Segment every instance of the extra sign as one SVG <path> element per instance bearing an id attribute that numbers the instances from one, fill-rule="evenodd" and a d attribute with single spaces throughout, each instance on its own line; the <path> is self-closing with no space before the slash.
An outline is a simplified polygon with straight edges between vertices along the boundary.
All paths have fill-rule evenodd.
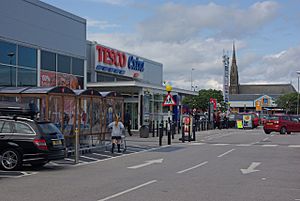
<path id="1" fill-rule="evenodd" d="M 165 99 L 163 103 L 163 106 L 172 106 L 176 105 L 176 103 L 171 94 L 169 92 Z"/>

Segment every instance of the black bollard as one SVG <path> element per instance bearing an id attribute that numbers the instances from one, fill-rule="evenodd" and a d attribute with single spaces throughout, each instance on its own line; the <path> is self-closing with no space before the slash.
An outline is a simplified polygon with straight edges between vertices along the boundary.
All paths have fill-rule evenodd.
<path id="1" fill-rule="evenodd" d="M 155 121 L 153 119 L 152 124 L 152 137 L 155 137 Z"/>
<path id="2" fill-rule="evenodd" d="M 159 121 L 157 120 L 156 124 L 156 128 L 157 130 L 156 129 L 157 133 L 157 137 L 159 137 Z"/>
<path id="3" fill-rule="evenodd" d="M 159 135 L 159 146 L 162 146 L 162 142 L 163 132 L 163 120 L 160 124 L 159 132 L 160 130 Z"/>
<path id="4" fill-rule="evenodd" d="M 168 140 L 168 145 L 171 145 L 171 126 L 170 117 L 167 122 L 165 123 L 167 123 L 166 126 L 167 134 L 168 138 L 167 142 Z"/>
<path id="5" fill-rule="evenodd" d="M 191 129 L 191 125 L 189 123 L 188 128 L 188 140 L 190 143 L 191 139 L 191 132 L 190 134 Z"/>
<path id="6" fill-rule="evenodd" d="M 192 128 L 193 134 L 193 141 L 196 141 L 196 133 L 195 135 L 196 129 L 196 125 L 197 124 L 193 123 L 193 130 Z"/>
<path id="7" fill-rule="evenodd" d="M 171 128 L 172 139 L 174 139 L 174 135 L 176 134 L 176 129 L 174 121 L 173 123 L 172 121 Z"/>
<path id="8" fill-rule="evenodd" d="M 166 127 L 165 128 L 165 135 L 168 136 L 168 121 L 166 119 L 165 123 Z"/>
<path id="9" fill-rule="evenodd" d="M 184 144 L 185 140 L 184 127 L 183 123 L 181 127 L 182 135 L 182 141 Z"/>

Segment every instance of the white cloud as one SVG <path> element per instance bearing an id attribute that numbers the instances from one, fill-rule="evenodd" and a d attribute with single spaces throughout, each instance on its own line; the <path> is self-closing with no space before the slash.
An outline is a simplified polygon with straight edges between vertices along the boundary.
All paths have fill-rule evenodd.
<path id="1" fill-rule="evenodd" d="M 241 9 L 217 5 L 213 3 L 205 5 L 188 6 L 174 3 L 168 3 L 159 8 L 153 16 L 145 20 L 139 24 L 138 29 L 145 39 L 153 40 L 172 41 L 180 41 L 185 40 L 188 38 L 195 37 L 201 34 L 205 36 L 205 32 L 211 32 L 215 35 L 226 37 L 233 37 L 237 38 L 254 33 L 272 20 L 276 16 L 279 5 L 275 2 L 271 1 L 257 2 L 247 9 Z"/>
<path id="2" fill-rule="evenodd" d="M 132 2 L 132 0 L 86 0 L 89 1 L 99 3 L 103 3 L 108 4 L 121 6 L 126 5 Z"/>
<path id="3" fill-rule="evenodd" d="M 103 30 L 110 28 L 113 28 L 120 27 L 120 25 L 109 23 L 108 21 L 91 19 L 92 18 L 86 18 L 87 20 L 87 27 L 90 28 L 97 28 Z"/>

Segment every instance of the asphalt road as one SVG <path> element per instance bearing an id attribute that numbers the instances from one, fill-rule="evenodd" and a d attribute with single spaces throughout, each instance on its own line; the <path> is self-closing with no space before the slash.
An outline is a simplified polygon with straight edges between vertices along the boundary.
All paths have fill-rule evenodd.
<path id="1" fill-rule="evenodd" d="M 0 201 L 103 201 L 107 200 L 124 201 L 235 201 L 293 201 L 300 200 L 300 134 L 284 135 L 265 135 L 261 129 L 245 130 L 218 130 L 201 132 L 197 134 L 197 142 L 185 143 L 179 143 L 178 139 L 171 146 L 155 147 L 155 138 L 150 138 L 142 141 L 142 143 L 137 140 L 138 147 L 148 146 L 148 148 L 138 152 L 130 151 L 126 154 L 115 157 L 108 157 L 103 160 L 99 160 L 82 163 L 76 166 L 68 165 L 49 165 L 39 170 L 26 169 L 22 177 L 0 178 Z M 130 143 L 133 147 L 134 140 Z"/>

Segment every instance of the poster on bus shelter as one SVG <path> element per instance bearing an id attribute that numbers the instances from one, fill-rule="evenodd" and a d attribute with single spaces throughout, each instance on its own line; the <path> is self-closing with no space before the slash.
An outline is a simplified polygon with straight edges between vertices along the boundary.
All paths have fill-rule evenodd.
<path id="1" fill-rule="evenodd" d="M 243 127 L 246 128 L 252 128 L 252 119 L 251 115 L 244 114 L 243 117 Z"/>

